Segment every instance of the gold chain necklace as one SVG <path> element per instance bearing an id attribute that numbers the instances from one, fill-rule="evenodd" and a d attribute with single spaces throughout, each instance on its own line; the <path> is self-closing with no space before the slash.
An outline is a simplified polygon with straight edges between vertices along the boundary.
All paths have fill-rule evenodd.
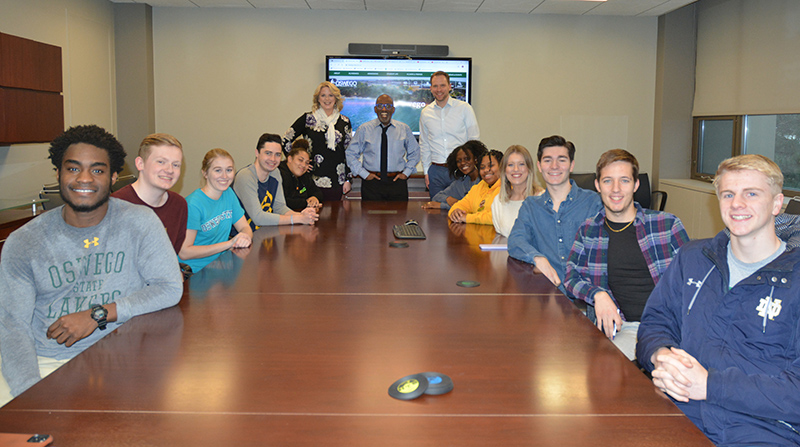
<path id="1" fill-rule="evenodd" d="M 622 228 L 618 230 L 615 229 L 610 226 L 608 220 L 605 220 L 606 225 L 608 229 L 612 231 L 612 232 L 619 233 L 623 231 L 629 227 L 633 222 L 633 220 L 626 225 Z"/>

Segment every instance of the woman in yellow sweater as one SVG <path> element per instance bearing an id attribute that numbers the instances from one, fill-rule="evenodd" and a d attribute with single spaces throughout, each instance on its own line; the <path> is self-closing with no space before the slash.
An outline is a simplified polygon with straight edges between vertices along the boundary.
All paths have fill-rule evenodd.
<path id="1" fill-rule="evenodd" d="M 494 199 L 498 194 L 500 189 L 500 166 L 503 155 L 500 151 L 491 150 L 482 159 L 480 165 L 480 174 L 482 179 L 479 183 L 472 187 L 465 197 L 453 205 L 448 215 L 451 221 L 458 223 L 472 223 L 489 225 L 493 224 L 491 212 L 491 206 Z"/>

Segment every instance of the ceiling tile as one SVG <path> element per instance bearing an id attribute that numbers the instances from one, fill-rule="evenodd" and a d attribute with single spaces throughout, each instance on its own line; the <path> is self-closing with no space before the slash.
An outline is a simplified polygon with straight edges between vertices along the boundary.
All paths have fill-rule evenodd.
<path id="1" fill-rule="evenodd" d="M 427 12 L 476 12 L 484 0 L 424 0 L 422 11 Z"/>
<path id="2" fill-rule="evenodd" d="M 367 10 L 386 11 L 422 11 L 423 0 L 365 0 Z"/>
<path id="3" fill-rule="evenodd" d="M 308 4 L 305 0 L 247 0 L 256 8 L 270 8 L 293 9 L 302 9 L 309 10 L 310 8 Z"/>
<path id="4" fill-rule="evenodd" d="M 198 5 L 194 3 L 190 0 L 140 0 L 136 1 L 128 0 L 111 0 L 117 3 L 145 3 L 151 6 L 156 7 L 198 7 Z"/>
<path id="5" fill-rule="evenodd" d="M 547 0 L 541 4 L 530 12 L 534 14 L 556 14 L 579 15 L 584 14 L 596 7 L 602 2 L 578 1 L 561 1 Z"/>
<path id="6" fill-rule="evenodd" d="M 309 7 L 314 10 L 365 10 L 364 0 L 307 0 Z"/>
<path id="7" fill-rule="evenodd" d="M 246 0 L 190 0 L 195 4 L 200 7 L 221 7 L 226 8 L 243 7 L 252 8 L 253 6 Z"/>
<path id="8" fill-rule="evenodd" d="M 698 0 L 670 0 L 641 14 L 641 15 L 652 16 L 659 16 L 681 8 L 689 4 L 693 3 Z"/>
<path id="9" fill-rule="evenodd" d="M 546 0 L 484 0 L 477 12 L 484 13 L 522 13 L 526 14 L 530 12 Z"/>
<path id="10" fill-rule="evenodd" d="M 648 10 L 658 6 L 669 0 L 614 0 L 600 4 L 595 8 L 587 12 L 587 15 L 605 15 L 628 16 L 633 16 L 641 14 Z"/>
<path id="11" fill-rule="evenodd" d="M 608 0 L 604 2 L 597 0 L 109 0 L 115 3 L 146 3 L 155 7 L 229 7 L 313 9 L 318 10 L 362 10 L 387 11 L 458 12 L 473 13 L 562 14 L 573 15 L 658 16 L 680 8 L 698 0 Z"/>

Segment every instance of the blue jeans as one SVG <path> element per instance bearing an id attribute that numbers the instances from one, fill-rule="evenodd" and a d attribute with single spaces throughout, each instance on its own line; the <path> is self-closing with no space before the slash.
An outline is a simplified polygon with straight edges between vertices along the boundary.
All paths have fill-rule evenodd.
<path id="1" fill-rule="evenodd" d="M 430 197 L 433 198 L 436 194 L 450 185 L 454 179 L 450 175 L 446 167 L 434 165 L 430 165 L 428 170 L 429 186 Z"/>

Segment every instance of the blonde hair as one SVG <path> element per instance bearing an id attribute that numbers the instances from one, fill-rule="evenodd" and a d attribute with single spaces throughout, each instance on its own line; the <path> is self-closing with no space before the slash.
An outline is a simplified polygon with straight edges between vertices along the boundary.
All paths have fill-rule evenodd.
<path id="1" fill-rule="evenodd" d="M 528 176 L 527 178 L 523 197 L 535 195 L 542 189 L 535 179 L 534 166 L 533 160 L 531 154 L 524 146 L 518 145 L 512 145 L 506 151 L 502 159 L 500 169 L 501 182 L 499 197 L 502 202 L 508 202 L 512 194 L 512 186 L 505 173 L 507 167 L 509 163 L 509 159 L 512 154 L 520 154 L 523 158 L 528 171 Z"/>
<path id="2" fill-rule="evenodd" d="M 202 162 L 201 169 L 202 174 L 206 174 L 212 162 L 217 158 L 223 157 L 230 159 L 233 164 L 234 160 L 230 153 L 223 149 L 219 148 L 214 148 L 207 152 L 204 157 Z M 202 178 L 202 185 L 204 186 L 207 182 L 207 181 L 204 175 Z"/>
<path id="3" fill-rule="evenodd" d="M 324 81 L 318 85 L 313 95 L 312 112 L 317 110 L 319 107 L 319 96 L 321 92 L 322 88 L 327 87 L 336 99 L 335 107 L 337 111 L 341 111 L 343 107 L 344 100 L 338 87 L 332 83 L 328 81 Z"/>
<path id="4" fill-rule="evenodd" d="M 773 161 L 767 157 L 757 154 L 745 154 L 723 160 L 719 165 L 713 182 L 717 195 L 719 195 L 720 181 L 722 174 L 731 171 L 753 170 L 761 173 L 765 175 L 774 195 L 782 193 L 784 181 L 784 177 L 778 165 Z"/>
<path id="5" fill-rule="evenodd" d="M 169 134 L 161 133 L 153 133 L 144 138 L 139 147 L 138 156 L 145 160 L 148 158 L 154 146 L 174 146 L 182 150 L 182 145 L 175 137 Z"/>

